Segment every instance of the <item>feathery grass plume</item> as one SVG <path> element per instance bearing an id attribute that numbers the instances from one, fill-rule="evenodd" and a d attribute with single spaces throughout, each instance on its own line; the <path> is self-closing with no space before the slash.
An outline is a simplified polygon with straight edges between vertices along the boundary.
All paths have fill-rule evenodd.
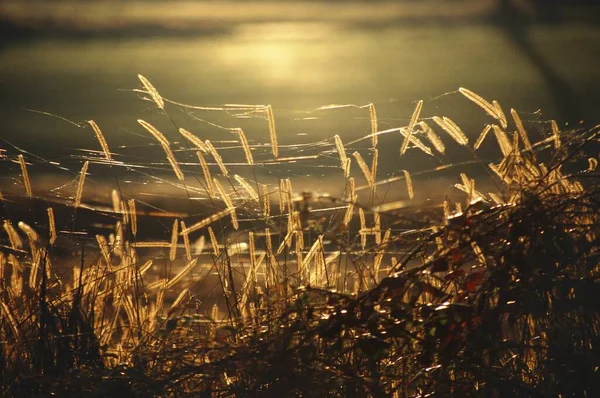
<path id="1" fill-rule="evenodd" d="M 381 231 L 382 233 L 381 226 L 381 217 L 379 212 L 374 212 L 374 223 L 373 232 L 375 236 L 375 241 L 378 246 L 381 242 Z"/>
<path id="2" fill-rule="evenodd" d="M 347 199 L 348 205 L 345 212 L 343 222 L 344 227 L 348 227 L 348 226 L 352 219 L 354 212 L 354 204 L 359 196 L 355 192 L 355 182 L 354 178 L 348 178 L 348 192 Z"/>
<path id="3" fill-rule="evenodd" d="M 185 251 L 186 255 L 186 258 L 189 262 L 192 258 L 192 254 L 189 236 L 189 234 L 184 234 L 183 237 Z M 181 230 L 185 230 L 186 229 L 186 225 L 184 221 L 183 220 L 180 222 L 181 226 Z"/>
<path id="4" fill-rule="evenodd" d="M 418 139 L 413 133 L 409 139 L 412 144 L 423 152 L 430 156 L 433 156 L 433 153 L 430 148 L 423 144 L 420 139 Z M 408 136 L 407 135 L 406 129 L 402 128 L 396 128 L 394 129 L 386 130 L 382 132 L 382 133 L 394 131 L 397 131 L 404 137 Z"/>
<path id="5" fill-rule="evenodd" d="M 441 118 L 434 116 L 433 118 L 434 122 L 450 135 L 459 145 L 466 146 L 468 145 L 468 138 L 460 128 L 450 119 L 446 117 Z"/>
<path id="6" fill-rule="evenodd" d="M 267 105 L 265 110 L 267 115 L 269 132 L 271 147 L 274 158 L 278 158 L 279 153 L 278 150 L 278 145 L 276 129 L 274 116 L 273 111 L 271 105 Z"/>
<path id="7" fill-rule="evenodd" d="M 186 275 L 191 271 L 196 264 L 197 262 L 197 258 L 188 262 L 188 264 L 181 269 L 181 271 L 172 278 L 168 280 L 166 287 L 167 290 L 170 289 L 176 284 Z"/>
<path id="8" fill-rule="evenodd" d="M 270 199 L 268 190 L 268 186 L 266 184 L 262 184 L 260 185 L 261 189 L 261 198 L 264 217 L 268 218 L 270 215 Z"/>
<path id="9" fill-rule="evenodd" d="M 489 195 L 490 198 L 498 205 L 504 205 L 505 203 L 500 196 L 494 193 L 490 192 Z"/>
<path id="10" fill-rule="evenodd" d="M 207 163 L 206 162 L 204 157 L 200 151 L 197 151 L 196 153 L 202 168 L 204 178 L 206 186 L 206 190 L 209 197 L 210 197 L 214 196 L 214 188 L 211 175 L 210 170 Z"/>
<path id="11" fill-rule="evenodd" d="M 236 174 L 235 176 L 234 174 L 234 179 L 241 185 L 251 198 L 253 200 L 259 201 L 258 200 L 258 195 L 254 188 L 242 177 Z"/>
<path id="12" fill-rule="evenodd" d="M 49 241 L 50 245 L 53 245 L 56 240 L 57 236 L 57 233 L 55 223 L 54 213 L 53 208 L 49 207 L 48 206 L 47 210 L 49 226 Z"/>
<path id="13" fill-rule="evenodd" d="M 96 237 L 97 242 L 101 253 L 107 264 L 109 265 L 111 264 L 110 257 L 109 245 L 104 236 L 97 234 Z"/>
<path id="14" fill-rule="evenodd" d="M 378 164 L 378 149 L 374 149 L 373 152 L 372 160 L 371 173 L 371 178 L 373 182 L 373 186 L 375 184 L 377 172 Z"/>
<path id="15" fill-rule="evenodd" d="M 278 192 L 279 196 L 279 202 L 280 214 L 283 214 L 284 212 L 286 202 L 286 195 L 284 195 L 285 185 L 285 180 L 280 178 L 279 183 L 279 188 Z"/>
<path id="16" fill-rule="evenodd" d="M 410 174 L 408 170 L 403 170 L 403 171 L 405 178 L 407 190 L 409 197 L 412 200 L 414 197 L 414 192 L 411 175 Z"/>
<path id="17" fill-rule="evenodd" d="M 560 130 L 558 125 L 556 121 L 552 119 L 551 123 L 552 135 L 554 143 L 554 146 L 557 150 L 561 145 L 560 134 Z"/>
<path id="18" fill-rule="evenodd" d="M 381 263 L 385 254 L 391 235 L 391 229 L 387 229 L 382 240 L 377 244 L 379 245 L 374 259 L 373 269 L 373 273 L 375 278 L 375 283 L 379 282 L 378 274 L 379 274 Z"/>
<path id="19" fill-rule="evenodd" d="M 153 260 L 151 259 L 149 260 L 148 260 L 143 264 L 139 267 L 138 272 L 140 276 L 142 276 L 150 269 L 153 264 Z"/>
<path id="20" fill-rule="evenodd" d="M 496 125 L 492 125 L 493 130 L 497 141 L 501 151 L 504 157 L 509 156 L 513 152 L 513 148 L 507 135 L 502 129 Z"/>
<path id="21" fill-rule="evenodd" d="M 129 199 L 127 203 L 127 206 L 129 210 L 131 229 L 133 236 L 137 236 L 137 212 L 136 208 L 135 201 L 134 199 Z"/>
<path id="22" fill-rule="evenodd" d="M 350 163 L 346 153 L 345 148 L 339 135 L 335 134 L 334 139 L 336 147 L 340 160 L 341 167 L 344 171 L 345 178 L 348 178 L 350 169 Z"/>
<path id="23" fill-rule="evenodd" d="M 422 108 L 423 104 L 423 100 L 420 100 L 417 104 L 414 110 L 409 123 L 404 140 L 401 147 L 400 154 L 403 155 L 406 151 L 415 126 L 419 118 Z"/>
<path id="24" fill-rule="evenodd" d="M 474 145 L 474 150 L 480 149 L 479 148 L 485 139 L 487 135 L 492 128 L 492 125 L 488 124 L 487 124 L 482 131 Z"/>
<path id="25" fill-rule="evenodd" d="M 425 121 L 418 122 L 418 124 L 425 133 L 427 137 L 434 147 L 440 154 L 444 154 L 445 150 L 445 146 L 441 139 L 434 131 Z"/>
<path id="26" fill-rule="evenodd" d="M 122 207 L 120 192 L 115 189 L 114 188 L 111 192 L 111 200 L 113 208 L 113 212 L 119 214 L 123 212 L 123 205 Z"/>
<path id="27" fill-rule="evenodd" d="M 598 165 L 598 161 L 594 158 L 590 157 L 589 159 L 588 157 L 588 163 L 589 165 L 587 170 L 588 172 L 592 172 L 595 171 Z"/>
<path id="28" fill-rule="evenodd" d="M 191 291 L 187 288 L 182 290 L 175 300 L 168 311 L 168 317 L 172 316 L 174 312 L 178 309 L 185 300 L 187 305 L 192 296 Z"/>
<path id="29" fill-rule="evenodd" d="M 0 307 L 6 318 L 9 322 L 10 328 L 12 332 L 14 340 L 17 344 L 21 344 L 21 335 L 19 331 L 19 327 L 14 315 L 12 311 L 9 306 L 5 303 L 3 299 L 0 298 Z"/>
<path id="30" fill-rule="evenodd" d="M 374 186 L 374 180 L 372 174 L 363 158 L 359 152 L 355 151 L 353 155 L 357 161 L 358 164 L 365 177 L 366 181 L 370 188 Z"/>
<path id="31" fill-rule="evenodd" d="M 174 261 L 176 257 L 178 239 L 179 221 L 180 220 L 175 219 L 173 223 L 171 240 L 169 256 L 170 261 Z"/>
<path id="32" fill-rule="evenodd" d="M 74 207 L 78 207 L 80 206 L 82 197 L 84 184 L 89 164 L 89 161 L 85 161 L 83 165 L 80 173 L 80 177 L 78 182 L 77 189 L 74 202 Z"/>
<path id="33" fill-rule="evenodd" d="M 244 132 L 243 129 L 239 128 L 237 130 L 245 155 L 246 159 L 246 161 L 249 165 L 253 165 L 254 163 L 253 157 L 250 146 L 248 142 Z"/>
<path id="34" fill-rule="evenodd" d="M 205 153 L 209 152 L 206 146 L 203 141 L 187 130 L 183 128 L 179 128 L 179 130 L 180 134 L 199 150 Z"/>
<path id="35" fill-rule="evenodd" d="M 30 181 L 26 165 L 23 155 L 19 154 L 18 157 L 19 163 L 20 165 L 23 182 L 27 194 L 31 199 L 32 195 L 31 183 Z"/>
<path id="36" fill-rule="evenodd" d="M 369 105 L 369 113 L 370 125 L 372 144 L 372 148 L 376 148 L 378 141 L 377 131 L 378 133 L 378 121 L 375 106 L 372 102 Z"/>
<path id="37" fill-rule="evenodd" d="M 215 257 L 219 257 L 220 255 L 220 250 L 218 242 L 212 227 L 208 227 L 209 237 L 210 235 L 211 244 L 213 251 L 213 253 Z"/>
<path id="38" fill-rule="evenodd" d="M 356 194 L 356 190 L 355 179 L 353 178 L 349 178 L 348 181 L 348 190 L 347 197 L 349 202 L 354 202 L 355 200 Z"/>
<path id="39" fill-rule="evenodd" d="M 231 208 L 227 208 L 214 214 L 188 227 L 180 232 L 181 235 L 189 234 L 207 226 L 212 223 L 223 218 L 224 217 L 231 214 L 235 210 Z"/>
<path id="40" fill-rule="evenodd" d="M 178 163 L 171 149 L 169 141 L 166 138 L 161 132 L 149 123 L 143 120 L 137 119 L 138 123 L 143 127 L 160 143 L 162 148 L 166 155 L 167 160 L 168 160 L 175 174 L 180 181 L 183 181 L 185 178 L 183 173 L 180 168 Z"/>
<path id="41" fill-rule="evenodd" d="M 511 110 L 511 114 L 517 128 L 518 133 L 524 145 L 526 150 L 531 151 L 532 151 L 532 146 L 528 137 L 528 135 L 524 127 L 521 119 L 516 110 L 512 109 Z"/>
<path id="42" fill-rule="evenodd" d="M 218 166 L 221 171 L 222 175 L 228 177 L 229 173 L 223 162 L 222 158 L 210 141 L 211 140 L 206 140 L 205 143 L 206 146 L 213 157 Z"/>
<path id="43" fill-rule="evenodd" d="M 443 202 L 443 211 L 445 224 L 447 224 L 448 220 L 451 215 L 451 204 L 448 198 L 445 198 Z"/>
<path id="44" fill-rule="evenodd" d="M 367 238 L 366 229 L 367 231 L 366 224 L 366 219 L 364 211 L 362 207 L 360 207 L 359 210 L 360 226 L 360 230 L 359 232 L 361 240 L 361 247 L 364 249 L 366 246 L 366 236 Z"/>
<path id="45" fill-rule="evenodd" d="M 149 95 L 150 95 L 152 99 L 158 107 L 159 109 L 164 110 L 164 100 L 155 88 L 150 82 L 148 82 L 150 81 L 140 74 L 138 74 L 138 77 L 141 82 Z"/>
<path id="46" fill-rule="evenodd" d="M 221 199 L 222 199 L 227 208 L 234 208 L 233 203 L 230 196 L 225 190 L 224 188 L 219 181 L 215 178 L 213 178 L 213 182 Z"/>
<path id="47" fill-rule="evenodd" d="M 506 116 L 499 103 L 495 100 L 493 100 L 493 105 L 497 112 L 499 118 L 498 119 L 502 128 L 506 129 L 508 126 L 508 122 Z"/>
<path id="48" fill-rule="evenodd" d="M 471 101 L 486 111 L 489 115 L 502 122 L 502 118 L 503 112 L 498 112 L 499 107 L 494 104 L 490 103 L 480 96 L 472 91 L 463 87 L 459 88 L 459 92 Z"/>
<path id="49" fill-rule="evenodd" d="M 169 241 L 170 242 L 162 241 L 137 241 L 130 244 L 134 248 L 171 248 L 173 244 Z"/>
<path id="50" fill-rule="evenodd" d="M 106 159 L 108 160 L 112 160 L 112 157 L 106 140 L 105 137 L 97 124 L 92 120 L 87 120 L 88 124 L 91 126 L 100 145 L 104 153 Z"/>
<path id="51" fill-rule="evenodd" d="M 291 214 L 293 211 L 293 192 L 291 180 L 292 179 L 288 178 L 284 180 L 285 184 L 285 193 L 287 196 L 286 200 L 288 208 L 288 212 Z"/>

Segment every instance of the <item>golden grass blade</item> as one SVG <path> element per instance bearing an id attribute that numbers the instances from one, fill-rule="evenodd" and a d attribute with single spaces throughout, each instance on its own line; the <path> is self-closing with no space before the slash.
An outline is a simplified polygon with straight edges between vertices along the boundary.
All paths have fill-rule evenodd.
<path id="1" fill-rule="evenodd" d="M 414 110 L 409 123 L 403 143 L 401 147 L 400 153 L 401 155 L 405 154 L 406 150 L 407 150 L 410 139 L 412 136 L 414 128 L 419 118 L 422 108 L 423 104 L 423 100 L 420 100 L 417 104 Z"/>
<path id="2" fill-rule="evenodd" d="M 353 155 L 365 177 L 367 183 L 370 187 L 374 187 L 374 182 L 373 177 L 369 168 L 363 158 L 360 154 L 359 152 L 354 152 Z"/>
<path id="3" fill-rule="evenodd" d="M 192 258 L 192 253 L 190 241 L 189 236 L 189 234 L 184 234 L 183 237 L 185 251 L 186 255 L 186 258 L 189 262 Z M 181 230 L 185 230 L 186 229 L 186 225 L 184 221 L 180 221 L 181 226 Z"/>
<path id="4" fill-rule="evenodd" d="M 180 232 L 181 235 L 189 234 L 205 227 L 216 221 L 221 219 L 226 216 L 230 214 L 235 210 L 231 208 L 227 208 L 214 214 L 188 227 Z"/>
<path id="5" fill-rule="evenodd" d="M 426 122 L 422 121 L 418 123 L 418 124 L 425 133 L 427 137 L 433 146 L 439 153 L 444 154 L 445 150 L 445 146 L 442 140 Z"/>
<path id="6" fill-rule="evenodd" d="M 245 154 L 246 160 L 246 161 L 249 165 L 253 165 L 254 161 L 250 146 L 245 135 L 243 130 L 240 128 L 236 130 L 238 134 Z"/>
<path id="7" fill-rule="evenodd" d="M 372 163 L 370 175 L 374 186 L 376 180 L 378 165 L 378 149 L 374 149 L 373 152 Z"/>
<path id="8" fill-rule="evenodd" d="M 108 160 L 112 160 L 112 157 L 106 140 L 105 137 L 99 127 L 93 120 L 89 120 L 88 123 L 92 128 L 99 143 L 104 153 L 106 159 Z"/>
<path id="9" fill-rule="evenodd" d="M 414 192 L 411 175 L 410 174 L 408 171 L 409 170 L 403 170 L 404 175 L 405 177 L 408 195 L 411 200 L 414 199 Z"/>
<path id="10" fill-rule="evenodd" d="M 504 157 L 509 156 L 513 152 L 513 148 L 505 132 L 496 125 L 492 125 L 497 142 Z"/>
<path id="11" fill-rule="evenodd" d="M 532 151 L 532 146 L 528 137 L 528 135 L 524 127 L 521 119 L 516 110 L 512 109 L 511 110 L 511 114 L 515 123 L 517 130 L 526 150 L 531 151 Z"/>
<path id="12" fill-rule="evenodd" d="M 176 257 L 178 239 L 178 235 L 179 223 L 177 219 L 175 219 L 173 223 L 172 229 L 172 233 L 170 247 L 169 257 L 170 261 L 174 261 Z"/>
<path id="13" fill-rule="evenodd" d="M 372 102 L 369 105 L 369 111 L 370 125 L 372 144 L 372 148 L 376 148 L 378 141 L 378 134 L 377 136 L 378 129 L 378 121 L 375 106 Z"/>
<path id="14" fill-rule="evenodd" d="M 253 200 L 259 201 L 258 200 L 258 195 L 254 188 L 242 177 L 236 174 L 235 176 L 234 174 L 234 179 L 241 185 L 251 198 Z"/>
<path id="15" fill-rule="evenodd" d="M 166 155 L 166 157 L 170 164 L 175 174 L 180 181 L 183 181 L 185 178 L 183 173 L 180 168 L 178 163 L 171 149 L 170 144 L 164 135 L 153 126 L 143 120 L 138 119 L 138 123 L 144 127 L 161 145 Z"/>
<path id="16" fill-rule="evenodd" d="M 336 147 L 340 160 L 341 168 L 344 170 L 345 178 L 348 178 L 349 172 L 349 164 L 345 148 L 339 135 L 335 134 L 334 139 Z"/>
<path id="17" fill-rule="evenodd" d="M 205 143 L 206 146 L 213 157 L 218 166 L 221 171 L 222 174 L 227 177 L 229 175 L 228 171 L 223 162 L 222 158 L 215 148 L 209 140 L 206 140 Z"/>
<path id="18" fill-rule="evenodd" d="M 479 148 L 485 139 L 487 135 L 492 128 L 493 127 L 489 124 L 487 124 L 482 131 L 476 142 L 474 146 L 474 150 L 480 149 Z"/>
<path id="19" fill-rule="evenodd" d="M 170 146 L 169 142 L 163 134 L 151 124 L 141 119 L 138 119 L 137 122 L 149 132 L 161 145 L 162 146 Z"/>
<path id="20" fill-rule="evenodd" d="M 434 122 L 450 135 L 459 145 L 466 146 L 468 145 L 468 139 L 466 135 L 462 131 L 452 120 L 446 117 L 441 118 L 434 116 L 433 118 Z"/>
<path id="21" fill-rule="evenodd" d="M 142 276 L 150 269 L 153 264 L 153 260 L 151 259 L 149 260 L 148 260 L 141 266 L 139 268 L 138 272 L 140 276 Z"/>
<path id="22" fill-rule="evenodd" d="M 164 101 L 163 99 L 155 88 L 150 82 L 150 81 L 140 74 L 138 74 L 138 77 L 141 82 L 148 93 L 159 109 L 164 110 Z"/>
<path id="23" fill-rule="evenodd" d="M 163 146 L 163 150 L 165 151 L 167 158 L 176 176 L 180 181 L 184 181 L 185 178 L 183 173 L 179 166 L 179 165 L 175 158 L 173 153 L 170 148 L 170 146 Z"/>
<path id="24" fill-rule="evenodd" d="M 204 157 L 200 151 L 197 151 L 196 153 L 200 163 L 203 173 L 205 182 L 205 186 L 207 193 L 209 197 L 213 197 L 214 195 L 214 188 L 211 175 L 210 170 L 207 163 L 206 162 Z"/>
<path id="25" fill-rule="evenodd" d="M 278 158 L 279 155 L 278 150 L 278 146 L 277 135 L 276 131 L 275 120 L 271 104 L 266 106 L 266 112 L 267 115 L 269 132 L 271 147 L 274 158 Z"/>
<path id="26" fill-rule="evenodd" d="M 560 131 L 559 127 L 556 121 L 552 120 L 551 122 L 552 134 L 554 143 L 554 147 L 557 149 L 561 146 Z"/>
<path id="27" fill-rule="evenodd" d="M 227 208 L 234 208 L 233 203 L 230 196 L 225 190 L 219 181 L 215 178 L 213 178 L 213 183 L 216 188 L 219 195 L 225 204 Z"/>
<path id="28" fill-rule="evenodd" d="M 209 152 L 206 146 L 203 141 L 187 130 L 183 128 L 179 128 L 179 131 L 182 136 L 198 149 L 205 153 Z"/>
<path id="29" fill-rule="evenodd" d="M 74 202 L 74 207 L 78 207 L 80 206 L 82 197 L 84 184 L 89 164 L 89 161 L 85 161 L 80 173 L 80 177 L 78 183 L 76 194 Z"/>
<path id="30" fill-rule="evenodd" d="M 30 181 L 26 165 L 23 155 L 19 154 L 18 157 L 19 163 L 20 165 L 23 182 L 27 194 L 31 199 L 32 195 L 31 183 Z"/>
<path id="31" fill-rule="evenodd" d="M 212 227 L 209 227 L 208 230 L 211 242 L 211 244 L 215 257 L 219 257 L 220 253 L 219 243 L 218 242 Z"/>
<path id="32" fill-rule="evenodd" d="M 54 214 L 53 208 L 49 207 L 48 206 L 47 210 L 49 225 L 49 242 L 51 246 L 55 243 L 57 236 Z"/>
<path id="33" fill-rule="evenodd" d="M 360 233 L 361 243 L 361 247 L 364 249 L 366 246 L 366 241 L 367 235 L 365 231 L 367 230 L 366 223 L 366 219 L 364 211 L 362 207 L 360 209 L 359 207 L 360 228 L 359 235 Z"/>
<path id="34" fill-rule="evenodd" d="M 171 288 L 176 284 L 193 269 L 197 262 L 197 259 L 192 259 L 194 260 L 189 261 L 187 265 L 183 267 L 181 271 L 176 275 L 172 278 L 168 280 L 167 284 L 166 289 L 170 289 Z"/>
<path id="35" fill-rule="evenodd" d="M 284 212 L 286 201 L 286 195 L 284 195 L 285 187 L 285 180 L 280 178 L 279 183 L 279 190 L 278 190 L 280 214 L 283 214 Z"/>
<path id="36" fill-rule="evenodd" d="M 302 263 L 302 267 L 305 269 L 309 266 L 310 262 L 313 258 L 319 248 L 320 248 L 322 244 L 322 240 L 318 239 L 316 239 L 304 258 Z M 320 236 L 318 237 L 322 239 L 322 235 L 318 235 Z"/>

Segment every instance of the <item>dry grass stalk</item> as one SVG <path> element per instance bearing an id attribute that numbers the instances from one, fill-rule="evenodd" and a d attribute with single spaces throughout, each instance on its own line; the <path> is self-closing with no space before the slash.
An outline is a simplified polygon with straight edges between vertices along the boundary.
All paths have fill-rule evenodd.
<path id="1" fill-rule="evenodd" d="M 18 156 L 18 160 L 20 165 L 23 182 L 27 194 L 31 199 L 32 195 L 31 183 L 30 181 L 26 165 L 23 155 L 19 154 Z"/>
<path id="2" fill-rule="evenodd" d="M 458 89 L 460 93 L 487 112 L 489 115 L 502 122 L 503 118 L 503 113 L 500 107 L 500 113 L 499 110 L 499 103 L 498 106 L 496 101 L 495 104 L 490 103 L 480 96 L 472 91 L 462 87 Z"/>
<path id="3" fill-rule="evenodd" d="M 283 214 L 286 206 L 286 195 L 284 195 L 285 187 L 285 180 L 280 178 L 279 183 L 279 190 L 278 190 L 280 214 Z"/>
<path id="4" fill-rule="evenodd" d="M 380 270 L 380 267 L 388 245 L 391 235 L 391 229 L 387 229 L 382 240 L 377 244 L 379 245 L 374 259 L 373 269 L 373 273 L 375 278 L 375 282 L 378 283 L 379 281 L 378 275 Z"/>
<path id="5" fill-rule="evenodd" d="M 508 156 L 513 152 L 513 148 L 505 132 L 496 125 L 492 125 L 497 142 L 504 157 Z"/>
<path id="6" fill-rule="evenodd" d="M 74 202 L 74 207 L 78 207 L 80 206 L 82 197 L 84 184 L 89 164 L 89 161 L 85 161 L 82 168 L 80 173 L 80 177 L 78 182 L 76 194 Z"/>
<path id="7" fill-rule="evenodd" d="M 148 93 L 159 109 L 164 110 L 164 101 L 163 99 L 155 88 L 150 82 L 148 82 L 150 81 L 140 74 L 138 74 L 138 77 L 141 82 Z"/>
<path id="8" fill-rule="evenodd" d="M 267 116 L 269 132 L 271 147 L 274 158 L 278 158 L 279 153 L 278 150 L 278 145 L 276 129 L 274 116 L 273 111 L 271 105 L 267 105 L 266 109 L 265 109 Z"/>
<path id="9" fill-rule="evenodd" d="M 474 150 L 480 149 L 479 148 L 485 139 L 487 135 L 492 128 L 492 125 L 488 124 L 487 124 L 482 131 L 474 145 Z"/>
<path id="10" fill-rule="evenodd" d="M 240 128 L 236 129 L 245 154 L 246 160 L 246 161 L 249 165 L 253 165 L 254 161 L 250 146 L 245 135 L 243 130 Z"/>
<path id="11" fill-rule="evenodd" d="M 229 175 L 228 171 L 223 162 L 222 158 L 210 141 L 211 140 L 206 140 L 205 143 L 206 146 L 213 157 L 218 166 L 221 171 L 222 174 L 227 177 Z"/>
<path id="12" fill-rule="evenodd" d="M 181 271 L 172 278 L 168 280 L 166 287 L 167 290 L 170 289 L 176 284 L 186 275 L 191 271 L 196 264 L 197 263 L 197 259 L 192 259 L 194 260 L 189 261 L 187 265 L 182 268 Z"/>
<path id="13" fill-rule="evenodd" d="M 51 246 L 55 243 L 57 236 L 54 214 L 53 208 L 49 207 L 48 206 L 47 210 L 49 226 L 49 242 Z"/>
<path id="14" fill-rule="evenodd" d="M 532 146 L 528 137 L 528 135 L 524 127 L 521 119 L 516 110 L 512 109 L 511 110 L 511 114 L 517 128 L 517 130 L 526 150 L 531 151 L 532 151 Z"/>
<path id="15" fill-rule="evenodd" d="M 427 137 L 435 149 L 441 154 L 445 154 L 445 146 L 442 140 L 426 122 L 422 121 L 418 123 L 418 124 L 425 133 Z"/>
<path id="16" fill-rule="evenodd" d="M 19 331 L 19 326 L 17 321 L 12 311 L 9 306 L 5 303 L 3 299 L 0 299 L 0 307 L 5 316 L 8 321 L 14 340 L 15 338 L 15 343 L 20 344 L 21 342 L 21 335 Z"/>
<path id="17" fill-rule="evenodd" d="M 374 185 L 374 180 L 372 174 L 363 158 L 360 154 L 359 152 L 354 152 L 353 155 L 365 177 L 367 184 L 371 187 L 375 186 Z"/>
<path id="18" fill-rule="evenodd" d="M 552 119 L 551 123 L 552 135 L 554 143 L 554 147 L 557 149 L 561 146 L 560 131 L 559 127 L 556 121 Z"/>
<path id="19" fill-rule="evenodd" d="M 139 241 L 131 243 L 131 247 L 136 248 L 171 248 L 172 246 L 171 242 L 161 241 Z"/>
<path id="20" fill-rule="evenodd" d="M 409 170 L 403 170 L 404 176 L 405 176 L 407 191 L 410 199 L 412 200 L 414 197 L 414 192 L 411 175 L 410 174 L 408 171 Z"/>
<path id="21" fill-rule="evenodd" d="M 208 230 L 212 248 L 213 249 L 213 253 L 215 257 L 219 257 L 220 255 L 220 251 L 219 244 L 212 228 L 213 227 L 209 227 Z"/>
<path id="22" fill-rule="evenodd" d="M 96 137 L 104 153 L 105 158 L 108 160 L 112 160 L 112 157 L 106 140 L 105 137 L 99 127 L 93 120 L 89 120 L 88 122 L 94 131 Z"/>
<path id="23" fill-rule="evenodd" d="M 254 200 L 258 201 L 258 195 L 254 188 L 242 177 L 236 174 L 235 176 L 234 174 L 234 179 L 241 185 L 248 194 L 252 200 Z"/>
<path id="24" fill-rule="evenodd" d="M 183 181 L 185 178 L 183 173 L 171 149 L 170 144 L 164 135 L 153 126 L 149 123 L 145 122 L 144 120 L 138 119 L 138 123 L 144 127 L 161 145 L 166 155 L 166 157 L 170 164 L 175 174 L 180 181 Z"/>
<path id="25" fill-rule="evenodd" d="M 409 143 L 413 133 L 414 128 L 419 118 L 422 108 L 423 104 L 423 100 L 420 100 L 417 104 L 414 110 L 407 128 L 405 137 L 400 150 L 401 155 L 405 154 Z"/>
<path id="26" fill-rule="evenodd" d="M 170 261 L 174 261 L 176 257 L 177 249 L 178 237 L 179 223 L 177 219 L 175 219 L 173 223 L 170 247 L 169 257 Z"/>
<path id="27" fill-rule="evenodd" d="M 129 199 L 127 203 L 127 206 L 129 210 L 130 218 L 131 231 L 133 236 L 137 236 L 137 212 L 136 208 L 135 201 L 134 199 Z"/>
<path id="28" fill-rule="evenodd" d="M 196 153 L 202 168 L 205 184 L 206 190 L 209 197 L 213 197 L 214 195 L 214 188 L 211 175 L 210 170 L 207 163 L 206 162 L 204 157 L 200 151 L 197 151 Z"/>
<path id="29" fill-rule="evenodd" d="M 192 258 L 191 244 L 190 243 L 189 234 L 184 234 L 183 237 L 185 251 L 187 260 L 190 261 Z M 186 229 L 186 225 L 184 221 L 180 221 L 181 226 L 181 230 L 185 230 Z"/>
<path id="30" fill-rule="evenodd" d="M 378 135 L 377 137 L 378 129 L 378 121 L 375 106 L 373 103 L 369 103 L 369 111 L 370 127 L 372 143 L 372 148 L 376 148 L 378 141 Z"/>
<path id="31" fill-rule="evenodd" d="M 187 130 L 183 128 L 179 128 L 179 131 L 182 136 L 198 149 L 205 153 L 209 152 L 206 146 L 203 141 Z"/>
<path id="32" fill-rule="evenodd" d="M 433 118 L 434 122 L 450 135 L 459 145 L 466 146 L 468 145 L 468 138 L 460 128 L 450 119 L 446 117 L 441 118 L 434 116 Z"/>

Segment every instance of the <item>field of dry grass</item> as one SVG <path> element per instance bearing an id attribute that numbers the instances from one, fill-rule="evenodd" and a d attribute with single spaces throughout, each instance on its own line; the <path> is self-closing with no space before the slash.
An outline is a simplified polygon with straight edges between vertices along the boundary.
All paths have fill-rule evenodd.
<path id="1" fill-rule="evenodd" d="M 423 101 L 417 102 L 407 124 L 381 130 L 375 104 L 361 106 L 369 125 L 369 134 L 350 144 L 337 134 L 315 146 L 341 182 L 342 190 L 323 195 L 295 190 L 293 177 L 261 180 L 257 168 L 316 161 L 309 151 L 283 157 L 278 142 L 276 110 L 269 105 L 230 105 L 193 109 L 259 119 L 263 124 L 263 141 L 249 140 L 243 129 L 224 129 L 226 143 L 202 139 L 200 127 L 176 125 L 169 112 L 188 106 L 164 99 L 148 79 L 140 75 L 139 95 L 173 126 L 166 132 L 139 118 L 139 132 L 152 140 L 158 159 L 147 164 L 122 156 L 97 123 L 88 120 L 86 131 L 95 136 L 98 145 L 81 158 L 71 180 L 62 185 L 60 204 L 54 195 L 41 192 L 30 182 L 40 161 L 29 153 L 5 152 L 3 160 L 18 165 L 17 185 L 2 200 L 3 230 L 0 255 L 0 391 L 3 396 L 106 396 L 117 392 L 135 396 L 423 396 L 434 393 L 444 396 L 593 396 L 600 391 L 598 382 L 600 331 L 599 239 L 598 128 L 561 132 L 556 122 L 540 123 L 533 129 L 514 111 L 462 87 L 455 100 L 469 101 L 490 118 L 474 141 L 447 115 L 422 118 Z M 456 171 L 456 196 L 418 207 L 418 170 L 403 169 L 385 180 L 378 177 L 380 139 L 395 136 L 400 158 L 410 152 L 442 159 L 447 152 L 462 150 L 469 159 L 436 167 L 432 172 Z M 91 203 L 85 192 L 98 169 L 109 169 L 117 180 L 141 173 L 183 193 L 188 209 L 169 213 L 128 192 L 112 190 L 108 206 Z M 487 163 L 477 157 L 483 145 L 497 147 L 497 159 Z M 476 163 L 481 169 L 486 189 L 460 166 Z M 385 189 L 401 190 L 402 202 L 385 201 Z M 30 203 L 29 223 L 13 217 Z M 235 156 L 222 156 L 225 151 L 236 150 Z M 340 105 L 321 109 L 336 112 Z"/>

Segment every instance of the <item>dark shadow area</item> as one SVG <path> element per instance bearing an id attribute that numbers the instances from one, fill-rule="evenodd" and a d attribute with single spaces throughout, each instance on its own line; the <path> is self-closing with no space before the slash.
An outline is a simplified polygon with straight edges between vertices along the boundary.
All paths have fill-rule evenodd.
<path id="1" fill-rule="evenodd" d="M 563 23 L 557 1 L 532 1 L 533 16 L 525 16 L 512 0 L 499 0 L 498 6 L 492 15 L 492 20 L 513 44 L 516 50 L 525 56 L 544 80 L 556 105 L 557 111 L 563 122 L 571 122 L 581 119 L 578 100 L 570 87 L 553 69 L 548 62 L 531 43 L 529 35 L 529 26 L 534 23 L 555 24 Z"/>

